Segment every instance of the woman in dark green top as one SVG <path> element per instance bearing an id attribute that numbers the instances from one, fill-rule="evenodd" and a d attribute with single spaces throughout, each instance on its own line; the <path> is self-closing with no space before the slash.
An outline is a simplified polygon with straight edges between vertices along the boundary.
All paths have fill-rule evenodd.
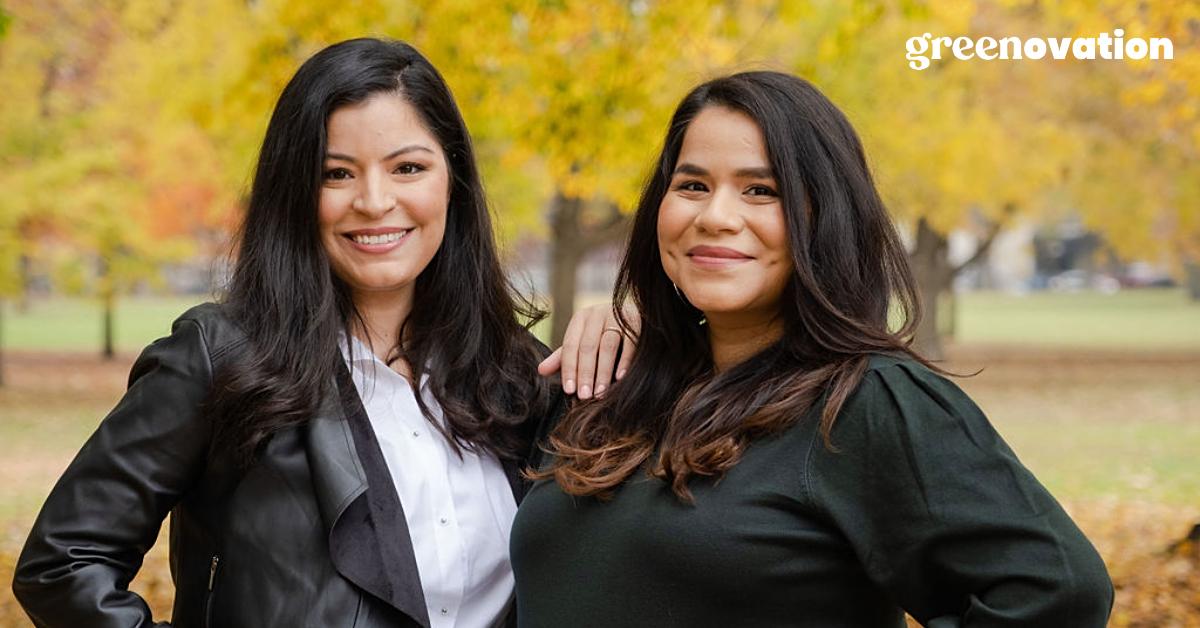
<path id="1" fill-rule="evenodd" d="M 643 316 L 639 346 L 628 372 L 605 397 L 578 404 L 549 436 L 546 460 L 514 523 L 511 545 L 520 626 L 903 626 L 905 610 L 927 626 L 1104 626 L 1111 606 L 1112 586 L 1098 554 L 1053 498 L 1022 465 L 967 396 L 909 348 L 916 301 L 905 254 L 871 180 L 858 139 L 843 115 L 810 84 L 789 75 L 758 71 L 718 79 L 694 89 L 675 112 L 658 165 L 640 202 L 618 283 L 616 303 L 631 298 Z M 889 302 L 905 316 L 899 330 L 888 329 Z"/>

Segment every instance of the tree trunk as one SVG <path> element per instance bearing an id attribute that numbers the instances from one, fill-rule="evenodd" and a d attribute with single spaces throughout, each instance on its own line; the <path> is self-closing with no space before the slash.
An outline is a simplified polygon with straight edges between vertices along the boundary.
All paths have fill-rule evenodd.
<path id="1" fill-rule="evenodd" d="M 22 313 L 27 313 L 29 308 L 31 297 L 30 297 L 32 281 L 32 260 L 30 256 L 26 254 L 20 254 L 18 268 L 19 276 L 19 292 L 16 304 L 16 311 Z"/>
<path id="2" fill-rule="evenodd" d="M 5 300 L 0 298 L 0 388 L 5 387 L 4 370 L 4 328 Z"/>
<path id="3" fill-rule="evenodd" d="M 574 310 L 577 281 L 577 269 L 586 252 L 583 243 L 583 236 L 580 226 L 581 199 L 567 197 L 557 192 L 552 201 L 551 211 L 552 231 L 550 266 L 550 291 L 552 318 L 550 346 L 560 346 L 566 329 Z"/>
<path id="4" fill-rule="evenodd" d="M 102 309 L 102 355 L 105 360 L 111 360 L 115 357 L 114 338 L 114 316 L 115 292 L 110 266 L 107 260 L 101 259 L 99 264 L 100 274 L 99 280 Z"/>
<path id="5" fill-rule="evenodd" d="M 1200 301 L 1200 261 L 1189 261 L 1184 263 L 1186 291 L 1190 299 L 1194 301 Z"/>
<path id="6" fill-rule="evenodd" d="M 957 330 L 959 297 L 953 289 L 947 289 L 940 297 L 939 302 L 942 307 L 942 311 L 938 315 L 940 329 L 939 336 L 944 340 L 948 340 L 952 341 L 956 338 Z"/>
<path id="7" fill-rule="evenodd" d="M 109 360 L 113 359 L 115 355 L 114 340 L 114 297 L 111 291 L 107 291 L 103 298 L 103 349 L 102 354 L 105 360 Z"/>
<path id="8" fill-rule="evenodd" d="M 1195 523 L 1190 530 L 1189 533 L 1182 538 L 1170 544 L 1167 548 L 1167 552 L 1171 554 L 1181 554 L 1196 559 L 1200 559 L 1200 523 Z"/>
<path id="9" fill-rule="evenodd" d="M 578 267 L 588 253 L 599 248 L 619 241 L 625 236 L 630 225 L 629 217 L 622 214 L 616 204 L 609 202 L 597 202 L 589 204 L 582 199 L 567 196 L 557 191 L 551 203 L 552 237 L 550 267 L 550 286 L 552 305 L 551 344 L 560 345 L 567 326 L 574 312 Z"/>
<path id="10" fill-rule="evenodd" d="M 909 257 L 911 266 L 918 285 L 919 299 L 922 315 L 915 336 L 915 347 L 922 355 L 935 360 L 944 358 L 938 319 L 939 310 L 938 303 L 940 294 L 949 287 L 949 281 L 953 271 L 947 259 L 948 245 L 946 237 L 932 229 L 924 218 L 918 221 L 915 246 Z"/>

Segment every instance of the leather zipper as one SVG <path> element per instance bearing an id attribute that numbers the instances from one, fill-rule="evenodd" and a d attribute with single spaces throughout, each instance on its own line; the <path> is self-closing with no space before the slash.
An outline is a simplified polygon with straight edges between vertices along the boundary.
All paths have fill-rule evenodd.
<path id="1" fill-rule="evenodd" d="M 213 555 L 210 566 L 210 570 L 208 582 L 208 590 L 210 593 L 213 589 L 216 575 L 220 560 L 218 555 Z"/>
<path id="2" fill-rule="evenodd" d="M 213 596 L 213 590 L 220 560 L 219 555 L 214 554 L 211 559 L 204 611 L 204 625 L 206 628 L 211 626 L 211 620 Z"/>

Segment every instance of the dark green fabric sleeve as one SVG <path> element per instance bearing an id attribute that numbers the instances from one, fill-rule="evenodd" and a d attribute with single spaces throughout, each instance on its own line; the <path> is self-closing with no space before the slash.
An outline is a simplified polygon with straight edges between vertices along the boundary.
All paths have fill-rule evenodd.
<path id="1" fill-rule="evenodd" d="M 840 413 L 832 433 L 834 452 L 816 440 L 806 462 L 808 498 L 843 531 L 871 578 L 892 594 L 899 605 L 923 623 L 946 616 L 957 617 L 960 626 L 1105 626 L 1114 594 L 1105 566 L 1094 548 L 1046 489 L 1024 467 L 974 403 L 957 386 L 914 362 L 887 359 L 872 368 Z"/>

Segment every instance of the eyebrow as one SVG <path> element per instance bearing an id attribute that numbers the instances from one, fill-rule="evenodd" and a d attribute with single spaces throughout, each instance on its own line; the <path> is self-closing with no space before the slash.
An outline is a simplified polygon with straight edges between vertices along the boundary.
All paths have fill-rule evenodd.
<path id="1" fill-rule="evenodd" d="M 769 167 L 751 167 L 736 170 L 734 174 L 738 178 L 769 179 L 773 179 L 774 175 Z M 677 165 L 673 174 L 678 175 L 706 176 L 710 173 L 705 169 L 697 165 L 685 162 Z"/>
<path id="2" fill-rule="evenodd" d="M 683 163 L 677 165 L 673 174 L 681 174 L 699 176 L 703 176 L 708 174 L 708 171 L 698 166 L 688 163 Z"/>
<path id="3" fill-rule="evenodd" d="M 387 161 L 399 156 L 407 153 L 420 151 L 434 154 L 433 150 L 421 144 L 411 144 L 395 150 L 383 157 L 381 161 Z M 351 156 L 339 153 L 327 152 L 326 159 L 350 162 L 355 163 L 356 159 Z"/>
<path id="4" fill-rule="evenodd" d="M 735 176 L 739 178 L 769 179 L 773 179 L 774 177 L 772 170 L 768 167 L 752 167 L 740 169 L 735 172 Z"/>

